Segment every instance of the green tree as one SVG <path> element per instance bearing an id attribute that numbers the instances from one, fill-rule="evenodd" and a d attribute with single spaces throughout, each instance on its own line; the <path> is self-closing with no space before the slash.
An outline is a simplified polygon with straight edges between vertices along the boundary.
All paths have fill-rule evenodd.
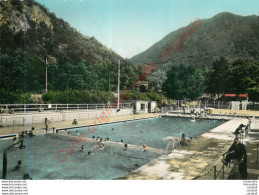
<path id="1" fill-rule="evenodd" d="M 0 95 L 1 99 L 0 100 L 1 103 L 15 103 L 17 100 L 18 96 L 15 95 L 26 91 L 28 85 L 27 80 L 27 73 L 26 64 L 22 62 L 21 58 L 18 56 L 19 57 L 15 57 L 5 54 L 0 54 L 0 87 L 1 85 Z"/>
<path id="2" fill-rule="evenodd" d="M 163 90 L 166 94 L 166 96 L 172 99 L 191 99 L 193 100 L 197 98 L 202 95 L 203 89 L 203 83 L 204 79 L 201 73 L 201 70 L 193 66 L 185 66 L 181 65 L 179 66 L 173 66 L 169 72 L 167 74 L 167 78 L 163 85 Z"/>
<path id="3" fill-rule="evenodd" d="M 250 100 L 254 101 L 259 100 L 259 62 L 252 59 L 238 59 L 230 66 L 229 71 L 229 78 L 228 78 L 230 85 L 230 91 L 234 93 L 241 93 L 248 92 L 249 98 Z"/>
<path id="4" fill-rule="evenodd" d="M 207 72 L 205 78 L 205 86 L 206 84 L 205 90 L 207 93 L 216 94 L 218 95 L 218 99 L 220 94 L 227 92 L 229 88 L 228 83 L 228 72 L 230 64 L 229 63 L 225 58 L 221 57 L 220 59 L 216 60 L 213 64 L 212 69 Z"/>
<path id="5" fill-rule="evenodd" d="M 166 72 L 167 71 L 161 70 L 160 69 L 154 72 L 151 73 L 153 74 L 148 75 L 148 79 L 146 80 L 148 80 L 149 88 L 151 91 L 160 91 L 162 90 L 162 86 L 166 79 L 167 79 Z"/>

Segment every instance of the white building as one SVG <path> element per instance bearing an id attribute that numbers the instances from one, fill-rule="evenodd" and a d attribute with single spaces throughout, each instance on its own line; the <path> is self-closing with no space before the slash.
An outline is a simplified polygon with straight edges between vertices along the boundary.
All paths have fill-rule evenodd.
<path id="1" fill-rule="evenodd" d="M 155 101 L 149 101 L 148 108 L 149 112 L 153 113 L 156 112 L 157 102 Z"/>
<path id="2" fill-rule="evenodd" d="M 152 101 L 138 100 L 124 100 L 126 101 L 122 101 L 122 107 L 126 107 L 130 102 L 131 106 L 132 108 L 133 106 L 133 113 L 138 114 L 148 113 L 151 112 L 155 112 L 155 109 L 157 105 L 156 101 Z"/>

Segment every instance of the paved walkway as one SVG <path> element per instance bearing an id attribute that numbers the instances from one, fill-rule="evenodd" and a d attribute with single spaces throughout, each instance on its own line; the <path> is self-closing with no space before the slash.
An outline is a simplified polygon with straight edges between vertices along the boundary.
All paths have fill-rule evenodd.
<path id="1" fill-rule="evenodd" d="M 259 117 L 259 111 L 243 110 L 237 110 L 221 109 L 213 109 L 212 112 L 212 114 L 227 115 L 233 115 L 248 116 L 254 116 Z"/>
<path id="2" fill-rule="evenodd" d="M 248 170 L 248 179 L 252 179 L 252 180 L 256 179 L 259 180 L 259 160 L 257 154 L 257 147 L 259 147 L 259 136 L 255 137 L 254 136 L 255 140 L 256 141 L 246 144 L 246 148 L 248 157 L 247 168 L 248 166 L 247 172 Z"/>
<path id="3" fill-rule="evenodd" d="M 219 126 L 200 136 L 196 138 L 187 146 L 179 147 L 170 154 L 166 156 L 162 156 L 156 159 L 154 159 L 149 163 L 130 173 L 117 179 L 128 179 L 132 180 L 137 179 L 137 180 L 142 179 L 156 179 L 185 180 L 189 180 L 199 176 L 209 171 L 209 176 L 203 177 L 203 179 L 213 179 L 213 171 L 210 171 L 217 162 L 219 162 L 221 157 L 224 152 L 226 152 L 233 142 L 234 136 L 232 133 L 241 123 L 246 124 L 248 119 L 233 119 Z M 255 169 L 259 170 L 258 169 L 258 165 L 255 165 L 254 161 L 254 148 L 257 138 L 248 137 L 245 140 L 248 144 L 247 148 L 248 152 L 248 171 Z M 258 173 L 253 176 L 252 175 L 248 176 L 253 178 L 258 177 Z M 252 143 L 251 147 L 249 143 Z M 253 158 L 250 158 L 251 155 Z"/>

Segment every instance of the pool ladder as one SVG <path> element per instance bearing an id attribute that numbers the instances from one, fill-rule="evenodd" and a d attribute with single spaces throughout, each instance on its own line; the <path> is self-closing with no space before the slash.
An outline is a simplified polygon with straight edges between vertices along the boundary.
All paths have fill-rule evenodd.
<path id="1" fill-rule="evenodd" d="M 165 151 L 165 156 L 167 153 L 169 148 L 170 142 L 168 142 L 167 147 Z"/>

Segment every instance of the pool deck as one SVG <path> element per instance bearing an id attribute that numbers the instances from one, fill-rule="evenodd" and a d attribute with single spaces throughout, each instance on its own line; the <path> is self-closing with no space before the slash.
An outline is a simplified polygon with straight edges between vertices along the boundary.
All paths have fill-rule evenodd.
<path id="1" fill-rule="evenodd" d="M 50 130 L 52 133 L 52 128 L 55 127 L 56 129 L 60 129 L 73 128 L 83 126 L 94 125 L 94 122 L 95 118 L 91 118 L 89 119 L 83 120 L 79 120 L 78 123 L 78 125 L 72 125 L 72 119 L 71 121 L 67 121 L 51 122 L 49 125 L 49 132 Z M 155 117 L 159 115 L 160 114 L 154 113 L 149 113 L 147 114 L 142 114 L 126 115 L 110 117 L 108 122 L 115 122 L 129 120 L 143 119 L 146 118 Z M 32 126 L 31 124 L 28 124 L 28 125 L 21 126 L 23 125 L 12 127 L 13 126 L 5 127 L 0 127 L 0 135 L 16 134 L 23 131 L 31 130 Z M 43 130 L 45 129 L 43 124 L 41 123 L 36 123 L 38 124 L 33 124 L 33 128 L 34 126 L 35 130 Z M 101 123 L 97 124 L 100 125 Z"/>
<path id="2" fill-rule="evenodd" d="M 222 163 L 220 161 L 223 153 L 226 152 L 233 142 L 234 136 L 232 133 L 241 123 L 247 124 L 248 119 L 240 118 L 235 118 L 215 128 L 192 140 L 190 144 L 186 146 L 180 146 L 171 153 L 171 154 L 158 157 L 147 164 L 128 174 L 116 179 L 131 180 L 152 180 L 156 179 L 161 180 L 188 180 L 196 178 L 207 180 L 213 180 L 213 173 L 212 169 L 215 164 L 222 167 Z M 256 146 L 259 142 L 255 137 L 255 139 L 248 136 L 244 141 L 248 150 L 247 149 L 248 161 L 248 177 L 251 179 L 256 179 L 259 175 L 259 165 L 255 163 L 256 151 Z M 230 172 L 226 167 L 225 173 Z"/>

